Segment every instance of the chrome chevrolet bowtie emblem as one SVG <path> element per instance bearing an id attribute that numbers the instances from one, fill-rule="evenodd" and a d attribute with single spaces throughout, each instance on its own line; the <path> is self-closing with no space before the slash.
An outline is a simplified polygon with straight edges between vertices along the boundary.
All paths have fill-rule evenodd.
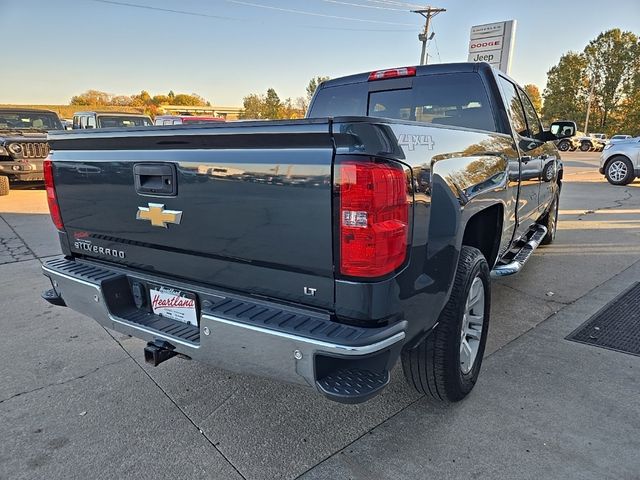
<path id="1" fill-rule="evenodd" d="M 167 223 L 180 224 L 181 220 L 182 212 L 173 210 L 165 210 L 163 204 L 149 203 L 147 207 L 139 207 L 136 215 L 136 219 L 141 220 L 146 220 L 150 221 L 152 226 L 167 228 Z"/>

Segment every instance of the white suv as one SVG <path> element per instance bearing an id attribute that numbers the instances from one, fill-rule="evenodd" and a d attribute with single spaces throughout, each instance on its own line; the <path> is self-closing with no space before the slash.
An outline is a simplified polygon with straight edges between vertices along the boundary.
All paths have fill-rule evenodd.
<path id="1" fill-rule="evenodd" d="M 635 178 L 640 176 L 640 136 L 623 141 L 606 145 L 600 158 L 600 173 L 605 175 L 606 179 L 613 185 L 626 185 L 634 181 Z"/>

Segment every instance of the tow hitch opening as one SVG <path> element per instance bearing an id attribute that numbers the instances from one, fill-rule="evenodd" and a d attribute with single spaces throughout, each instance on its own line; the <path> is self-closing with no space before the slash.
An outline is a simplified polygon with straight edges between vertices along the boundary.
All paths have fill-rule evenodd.
<path id="1" fill-rule="evenodd" d="M 144 349 L 144 354 L 145 362 L 154 366 L 157 366 L 163 362 L 179 354 L 174 351 L 175 346 L 164 340 L 156 340 L 153 342 L 149 342 Z"/>

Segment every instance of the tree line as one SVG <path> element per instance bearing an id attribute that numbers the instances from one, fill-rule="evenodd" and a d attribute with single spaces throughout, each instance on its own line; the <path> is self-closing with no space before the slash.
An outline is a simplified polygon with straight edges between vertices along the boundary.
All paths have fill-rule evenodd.
<path id="1" fill-rule="evenodd" d="M 165 95 L 161 94 L 152 96 L 145 90 L 133 95 L 116 95 L 97 90 L 89 90 L 79 95 L 73 96 L 70 101 L 70 105 L 74 106 L 95 107 L 131 107 L 143 110 L 146 114 L 155 115 L 163 105 L 192 106 L 211 106 L 210 102 L 196 93 L 188 94 L 169 92 Z M 292 119 L 304 117 L 310 101 L 317 87 L 330 77 L 317 76 L 311 79 L 306 88 L 306 96 L 293 99 L 289 98 L 282 100 L 273 88 L 269 88 L 265 94 L 249 94 L 243 98 L 243 108 L 242 119 Z"/>
<path id="2" fill-rule="evenodd" d="M 316 76 L 310 80 L 306 88 L 306 97 L 297 97 L 294 101 L 290 98 L 281 100 L 274 88 L 269 88 L 265 94 L 251 94 L 243 98 L 243 113 L 239 118 L 246 119 L 292 119 L 304 117 L 312 97 L 320 83 L 329 79 L 329 77 L 321 76 Z"/>
<path id="3" fill-rule="evenodd" d="M 580 130 L 606 133 L 610 135 L 618 133 L 623 134 L 640 135 L 640 44 L 637 34 L 615 28 L 602 33 L 588 43 L 582 52 L 570 51 L 562 55 L 557 65 L 553 66 L 547 73 L 547 84 L 543 94 L 543 119 L 547 124 L 555 120 L 569 119 L 577 123 Z M 585 125 L 588 111 L 589 115 L 588 125 Z"/>
<path id="4" fill-rule="evenodd" d="M 145 113 L 155 115 L 159 107 L 163 105 L 198 106 L 211 106 L 210 102 L 195 93 L 189 94 L 180 93 L 176 94 L 170 90 L 167 95 L 157 95 L 151 96 L 148 92 L 144 90 L 139 93 L 130 96 L 124 95 L 115 95 L 96 90 L 89 90 L 81 94 L 72 97 L 70 101 L 70 105 L 77 106 L 83 106 L 102 107 L 106 106 L 129 107 L 134 107 L 143 109 Z"/>

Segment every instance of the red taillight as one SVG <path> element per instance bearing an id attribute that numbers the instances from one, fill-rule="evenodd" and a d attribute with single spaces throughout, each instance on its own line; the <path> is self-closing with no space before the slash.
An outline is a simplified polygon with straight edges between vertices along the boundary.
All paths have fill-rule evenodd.
<path id="1" fill-rule="evenodd" d="M 386 163 L 348 161 L 339 165 L 337 182 L 339 190 L 340 218 L 340 273 L 347 276 L 362 277 L 379 277 L 392 272 L 403 264 L 406 256 L 408 232 L 408 209 L 407 184 L 405 174 L 402 168 Z"/>
<path id="2" fill-rule="evenodd" d="M 53 176 L 53 168 L 52 161 L 48 158 L 44 160 L 43 165 L 45 184 L 48 204 L 51 217 L 54 224 L 58 230 L 64 230 L 64 227 L 56 195 L 55 186 Z"/>
<path id="3" fill-rule="evenodd" d="M 384 70 L 374 71 L 369 74 L 368 80 L 372 81 L 392 78 L 414 76 L 416 75 L 416 67 L 403 67 L 401 68 L 397 68 Z"/>

